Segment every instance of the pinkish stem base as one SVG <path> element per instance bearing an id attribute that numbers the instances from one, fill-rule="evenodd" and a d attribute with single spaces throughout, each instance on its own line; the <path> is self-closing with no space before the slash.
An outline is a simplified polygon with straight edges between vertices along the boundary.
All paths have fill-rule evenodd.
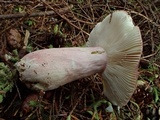
<path id="1" fill-rule="evenodd" d="M 25 82 L 28 87 L 34 89 L 40 89 L 45 91 L 57 88 L 72 81 L 86 77 L 91 75 L 97 73 L 103 72 L 106 66 L 107 61 L 107 57 L 106 53 L 103 49 L 103 48 L 98 47 L 94 47 L 80 48 L 72 47 L 74 48 L 60 48 L 46 49 L 33 52 L 23 57 L 20 62 L 17 63 L 16 66 L 20 74 L 20 79 L 24 82 Z"/>

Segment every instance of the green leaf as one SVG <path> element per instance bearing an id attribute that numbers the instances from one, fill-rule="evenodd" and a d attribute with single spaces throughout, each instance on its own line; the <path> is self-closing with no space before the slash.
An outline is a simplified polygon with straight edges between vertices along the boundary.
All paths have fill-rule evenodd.
<path id="1" fill-rule="evenodd" d="M 21 13 L 24 12 L 22 7 L 20 6 L 16 6 L 14 9 L 14 11 Z"/>
<path id="2" fill-rule="evenodd" d="M 52 48 L 53 48 L 53 45 L 51 44 L 47 47 Z"/>
<path id="3" fill-rule="evenodd" d="M 93 112 L 91 111 L 86 111 L 91 115 L 93 115 Z"/>
<path id="4" fill-rule="evenodd" d="M 157 103 L 159 99 L 159 96 L 158 91 L 156 87 L 154 87 L 153 90 L 155 98 L 154 100 L 156 104 Z"/>
<path id="5" fill-rule="evenodd" d="M 2 62 L 0 62 L 0 90 L 6 92 L 6 93 L 10 91 L 12 91 L 13 85 L 14 84 L 12 78 L 13 80 L 13 76 L 16 74 L 12 74 L 12 72 L 9 67 Z M 0 103 L 4 102 L 3 101 L 3 97 L 4 98 L 6 94 L 4 93 L 5 94 L 1 94 L 0 97 Z"/>
<path id="6" fill-rule="evenodd" d="M 32 52 L 33 51 L 33 47 L 29 44 L 26 48 L 27 53 L 28 52 Z"/>
<path id="7" fill-rule="evenodd" d="M 71 115 L 68 115 L 67 118 L 67 120 L 71 120 Z"/>
<path id="8" fill-rule="evenodd" d="M 34 21 L 30 20 L 28 20 L 24 22 L 29 26 L 31 26 L 35 24 Z"/>
<path id="9" fill-rule="evenodd" d="M 59 31 L 59 27 L 57 23 L 54 27 L 53 32 L 54 35 L 57 35 Z"/>
<path id="10" fill-rule="evenodd" d="M 14 55 L 18 56 L 18 52 L 17 49 L 15 49 L 12 51 L 14 54 Z"/>
<path id="11" fill-rule="evenodd" d="M 3 95 L 0 95 L 0 103 L 4 102 L 3 101 Z"/>
<path id="12" fill-rule="evenodd" d="M 33 107 L 37 107 L 38 106 L 38 102 L 34 100 L 30 100 L 32 101 L 29 101 L 29 105 Z"/>
<path id="13" fill-rule="evenodd" d="M 98 110 L 96 109 L 103 104 L 107 103 L 108 102 L 104 99 L 102 100 L 100 100 L 94 103 L 93 106 L 94 110 Z"/>
<path id="14" fill-rule="evenodd" d="M 5 70 L 0 70 L 0 81 L 3 82 L 5 81 L 7 75 L 6 74 L 4 71 Z"/>

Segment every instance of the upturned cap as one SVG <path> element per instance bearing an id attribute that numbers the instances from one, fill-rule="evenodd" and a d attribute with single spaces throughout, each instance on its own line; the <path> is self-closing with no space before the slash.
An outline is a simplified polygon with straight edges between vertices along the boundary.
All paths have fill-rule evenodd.
<path id="1" fill-rule="evenodd" d="M 136 84 L 138 76 L 138 67 L 140 59 L 142 52 L 142 42 L 141 33 L 139 27 L 134 25 L 131 17 L 127 12 L 122 10 L 123 11 L 116 11 L 111 14 L 108 15 L 102 22 L 98 23 L 90 33 L 88 41 L 86 45 L 90 47 L 94 47 L 96 46 L 101 47 L 106 51 L 108 59 L 106 68 L 103 73 L 102 75 L 103 79 L 103 84 L 104 94 L 113 104 L 121 107 L 122 106 L 126 105 L 136 88 Z"/>

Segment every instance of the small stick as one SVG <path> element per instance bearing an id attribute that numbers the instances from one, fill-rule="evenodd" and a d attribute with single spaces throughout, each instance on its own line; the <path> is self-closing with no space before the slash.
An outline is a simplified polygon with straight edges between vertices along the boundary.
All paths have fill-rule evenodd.
<path id="1" fill-rule="evenodd" d="M 23 13 L 10 14 L 4 15 L 0 15 L 0 19 L 5 19 L 16 18 L 25 17 L 27 13 L 25 12 Z M 29 17 L 43 16 L 45 15 L 49 16 L 50 15 L 54 15 L 52 14 L 58 15 L 54 12 L 56 11 L 51 10 L 53 11 L 38 12 L 34 12 L 29 15 Z M 70 6 L 68 7 L 63 8 L 59 10 L 58 9 L 59 13 L 63 14 L 61 13 L 65 13 L 73 6 Z"/>
<path id="2" fill-rule="evenodd" d="M 24 4 L 22 5 L 27 4 L 33 4 L 35 2 L 31 1 L 8 1 L 0 0 L 0 3 L 9 4 Z"/>
<path id="3" fill-rule="evenodd" d="M 149 18 L 142 14 L 138 12 L 134 11 L 130 11 L 128 12 L 136 14 L 144 18 L 155 26 L 159 28 L 160 28 L 160 24 L 158 24 Z"/>
<path id="4" fill-rule="evenodd" d="M 70 21 L 70 20 L 63 15 L 58 11 L 57 11 L 51 6 L 44 1 L 42 1 L 44 4 L 54 11 L 55 11 L 56 14 L 60 16 L 60 17 L 66 21 L 72 26 L 81 31 L 87 35 L 89 36 L 89 33 L 88 33 L 77 26 L 71 22 Z"/>

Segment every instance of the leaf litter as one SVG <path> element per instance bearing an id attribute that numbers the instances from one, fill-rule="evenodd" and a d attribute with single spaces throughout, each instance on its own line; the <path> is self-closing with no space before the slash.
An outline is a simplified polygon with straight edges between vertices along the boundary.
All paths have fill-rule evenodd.
<path id="1" fill-rule="evenodd" d="M 42 119 L 49 120 L 53 119 L 56 120 L 67 120 L 65 119 L 74 120 L 107 120 L 111 119 L 118 120 L 131 120 L 160 119 L 160 53 L 160 2 L 156 0 L 155 1 L 149 0 L 145 1 L 141 0 L 130 0 L 126 1 L 118 0 L 107 1 L 103 0 L 90 0 L 86 2 L 85 0 L 70 0 L 66 1 L 62 0 L 57 1 L 47 0 L 37 0 L 33 1 L 29 0 L 17 1 L 4 1 L 0 1 L 0 57 L 0 62 L 2 65 L 0 76 L 1 76 L 5 73 L 9 77 L 1 77 L 0 82 L 4 81 L 12 87 L 9 88 L 9 92 L 0 89 L 0 100 L 1 100 L 0 107 L 0 118 L 7 120 L 11 119 L 15 120 L 19 119 L 26 120 L 44 120 Z M 129 103 L 119 110 L 113 106 L 114 112 L 107 112 L 106 108 L 110 106 L 110 104 L 104 96 L 102 92 L 102 85 L 100 77 L 96 75 L 73 82 L 51 91 L 49 91 L 44 94 L 30 90 L 22 83 L 18 80 L 18 76 L 15 72 L 14 63 L 24 56 L 26 54 L 33 51 L 46 48 L 72 47 L 83 46 L 86 42 L 90 32 L 96 23 L 101 21 L 103 18 L 114 10 L 125 10 L 129 12 L 134 20 L 135 24 L 139 26 L 142 34 L 143 44 L 143 54 L 140 61 L 138 84 L 137 88 Z M 8 73 L 5 72 L 7 67 Z"/>

